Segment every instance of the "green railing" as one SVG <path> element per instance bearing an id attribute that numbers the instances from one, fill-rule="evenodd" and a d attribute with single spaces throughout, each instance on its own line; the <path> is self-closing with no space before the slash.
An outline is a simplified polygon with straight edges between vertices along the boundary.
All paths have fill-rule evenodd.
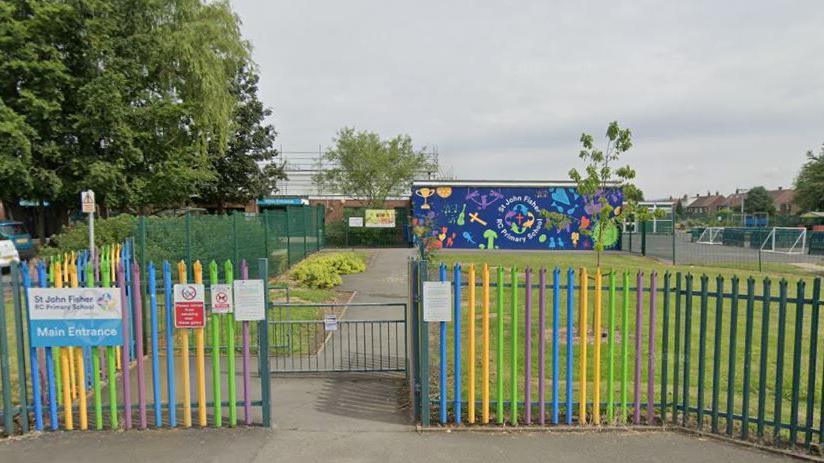
<path id="1" fill-rule="evenodd" d="M 413 265 L 413 309 L 417 416 L 423 425 L 489 424 L 530 425 L 675 425 L 769 446 L 816 453 L 824 442 L 824 361 L 818 353 L 820 336 L 824 331 L 820 314 L 822 299 L 820 278 L 792 282 L 673 274 L 651 275 L 564 269 L 512 269 L 459 266 L 437 272 L 422 262 Z M 423 322 L 422 282 L 428 280 L 452 281 L 453 313 L 450 322 Z"/>

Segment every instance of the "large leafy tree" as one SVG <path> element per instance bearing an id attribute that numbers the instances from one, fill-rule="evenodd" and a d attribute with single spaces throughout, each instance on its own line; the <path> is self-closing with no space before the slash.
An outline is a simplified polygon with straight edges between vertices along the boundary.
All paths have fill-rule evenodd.
<path id="1" fill-rule="evenodd" d="M 774 200 L 763 186 L 757 186 L 752 188 L 748 191 L 744 200 L 744 211 L 749 214 L 756 213 L 763 213 L 774 214 L 776 209 L 774 204 Z"/>
<path id="2" fill-rule="evenodd" d="M 357 131 L 347 127 L 339 131 L 332 147 L 327 150 L 323 158 L 332 166 L 314 177 L 315 182 L 340 193 L 364 200 L 367 207 L 380 206 L 392 193 L 400 193 L 400 189 L 408 184 L 424 171 L 436 171 L 437 167 L 425 152 L 414 148 L 411 138 L 407 135 L 400 135 L 383 141 L 377 133 L 365 131 Z"/>
<path id="3" fill-rule="evenodd" d="M 0 50 L 7 59 L 0 61 L 0 131 L 11 134 L 0 155 L 0 199 L 13 203 L 22 198 L 48 201 L 65 213 L 77 206 L 77 192 L 92 187 L 104 209 L 146 210 L 184 203 L 194 196 L 201 185 L 216 178 L 207 154 L 211 146 L 219 152 L 228 148 L 237 96 L 231 85 L 237 71 L 248 61 L 248 45 L 240 36 L 238 21 L 225 0 L 205 3 L 199 0 L 80 0 L 69 2 L 50 0 L 5 0 L 0 3 Z M 13 185 L 8 180 L 19 171 Z"/>
<path id="4" fill-rule="evenodd" d="M 795 198 L 794 200 L 802 211 L 824 211 L 824 146 L 823 144 L 818 155 L 814 154 L 812 150 L 807 152 L 807 161 L 802 167 L 795 181 Z"/>
<path id="5" fill-rule="evenodd" d="M 64 173 L 59 170 L 66 160 L 63 132 L 65 121 L 62 108 L 66 98 L 65 89 L 71 85 L 72 79 L 65 62 L 63 45 L 72 34 L 71 25 L 66 19 L 72 12 L 72 8 L 61 2 L 28 2 L 20 0 L 0 2 L 0 62 L 0 199 L 7 204 L 15 204 L 21 198 L 36 200 L 55 199 L 64 187 Z"/>
<path id="6" fill-rule="evenodd" d="M 265 119 L 273 112 L 264 106 L 257 96 L 259 77 L 250 66 L 245 66 L 239 70 L 235 79 L 233 90 L 238 102 L 234 110 L 234 124 L 227 148 L 223 150 L 216 146 L 210 147 L 209 153 L 211 166 L 216 175 L 215 180 L 201 187 L 201 197 L 206 201 L 216 204 L 219 212 L 223 212 L 227 202 L 245 202 L 275 192 L 277 180 L 285 178 L 282 164 L 276 162 L 278 154 L 273 145 L 276 135 L 274 127 L 265 123 Z"/>

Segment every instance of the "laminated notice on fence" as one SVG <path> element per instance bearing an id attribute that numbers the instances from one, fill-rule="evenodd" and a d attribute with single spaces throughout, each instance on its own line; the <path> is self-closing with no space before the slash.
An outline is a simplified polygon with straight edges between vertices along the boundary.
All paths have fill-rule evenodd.
<path id="1" fill-rule="evenodd" d="M 337 316 L 334 314 L 328 314 L 324 316 L 324 327 L 325 331 L 337 331 L 338 325 Z"/>
<path id="2" fill-rule="evenodd" d="M 204 285 L 200 284 L 174 284 L 174 324 L 175 328 L 201 328 L 205 326 L 205 295 Z"/>
<path id="3" fill-rule="evenodd" d="M 211 286 L 211 312 L 214 314 L 224 314 L 231 313 L 233 308 L 232 286 L 228 284 L 215 284 Z"/>
<path id="4" fill-rule="evenodd" d="M 28 292 L 28 298 L 31 347 L 70 346 L 79 346 L 84 347 L 121 345 L 123 341 L 122 328 L 122 306 L 120 288 L 30 288 Z"/>
<path id="5" fill-rule="evenodd" d="M 429 281 L 423 282 L 423 317 L 425 322 L 447 322 L 451 321 L 452 313 L 452 303 L 451 282 Z"/>
<path id="6" fill-rule="evenodd" d="M 235 280 L 233 293 L 234 297 L 234 306 L 235 320 L 240 321 L 256 321 L 265 319 L 265 297 L 263 280 Z"/>

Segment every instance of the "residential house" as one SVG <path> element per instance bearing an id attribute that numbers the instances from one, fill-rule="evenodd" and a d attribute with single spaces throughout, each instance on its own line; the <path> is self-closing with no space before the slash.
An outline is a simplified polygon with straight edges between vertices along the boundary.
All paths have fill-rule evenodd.
<path id="1" fill-rule="evenodd" d="M 798 207 L 794 202 L 795 191 L 792 189 L 785 189 L 779 186 L 778 189 L 768 191 L 769 194 L 773 199 L 777 215 L 797 215 L 800 211 Z"/>
<path id="2" fill-rule="evenodd" d="M 712 194 L 708 192 L 706 196 L 697 195 L 688 203 L 684 207 L 684 209 L 688 215 L 699 215 L 714 214 L 726 207 L 726 198 L 718 193 Z"/>
<path id="3" fill-rule="evenodd" d="M 799 210 L 794 203 L 794 197 L 795 193 L 793 189 L 784 189 L 782 186 L 775 190 L 767 190 L 768 194 L 773 200 L 777 215 L 793 215 L 798 214 Z M 726 198 L 726 207 L 734 211 L 740 211 L 742 203 L 747 197 L 747 192 L 736 190 L 736 193 L 732 194 Z"/>

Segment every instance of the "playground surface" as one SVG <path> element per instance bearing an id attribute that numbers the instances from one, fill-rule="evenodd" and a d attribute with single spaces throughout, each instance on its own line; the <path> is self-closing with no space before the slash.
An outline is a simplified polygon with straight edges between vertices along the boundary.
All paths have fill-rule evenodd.
<path id="1" fill-rule="evenodd" d="M 343 374 L 275 376 L 272 382 L 272 428 L 188 429 L 114 432 L 49 432 L 0 442 L 0 462 L 45 462 L 78 461 L 94 462 L 137 461 L 211 462 L 328 461 L 358 462 L 363 461 L 433 462 L 448 461 L 531 461 L 546 460 L 571 462 L 609 461 L 659 462 L 791 461 L 787 457 L 713 439 L 660 430 L 636 431 L 624 430 L 601 432 L 594 428 L 571 431 L 527 432 L 417 431 L 409 417 L 402 374 L 359 374 Z M 371 252 L 368 270 L 362 274 L 345 277 L 342 289 L 356 290 L 355 302 L 386 302 L 402 300 L 407 297 L 407 259 L 413 251 L 405 249 L 383 249 Z"/>

